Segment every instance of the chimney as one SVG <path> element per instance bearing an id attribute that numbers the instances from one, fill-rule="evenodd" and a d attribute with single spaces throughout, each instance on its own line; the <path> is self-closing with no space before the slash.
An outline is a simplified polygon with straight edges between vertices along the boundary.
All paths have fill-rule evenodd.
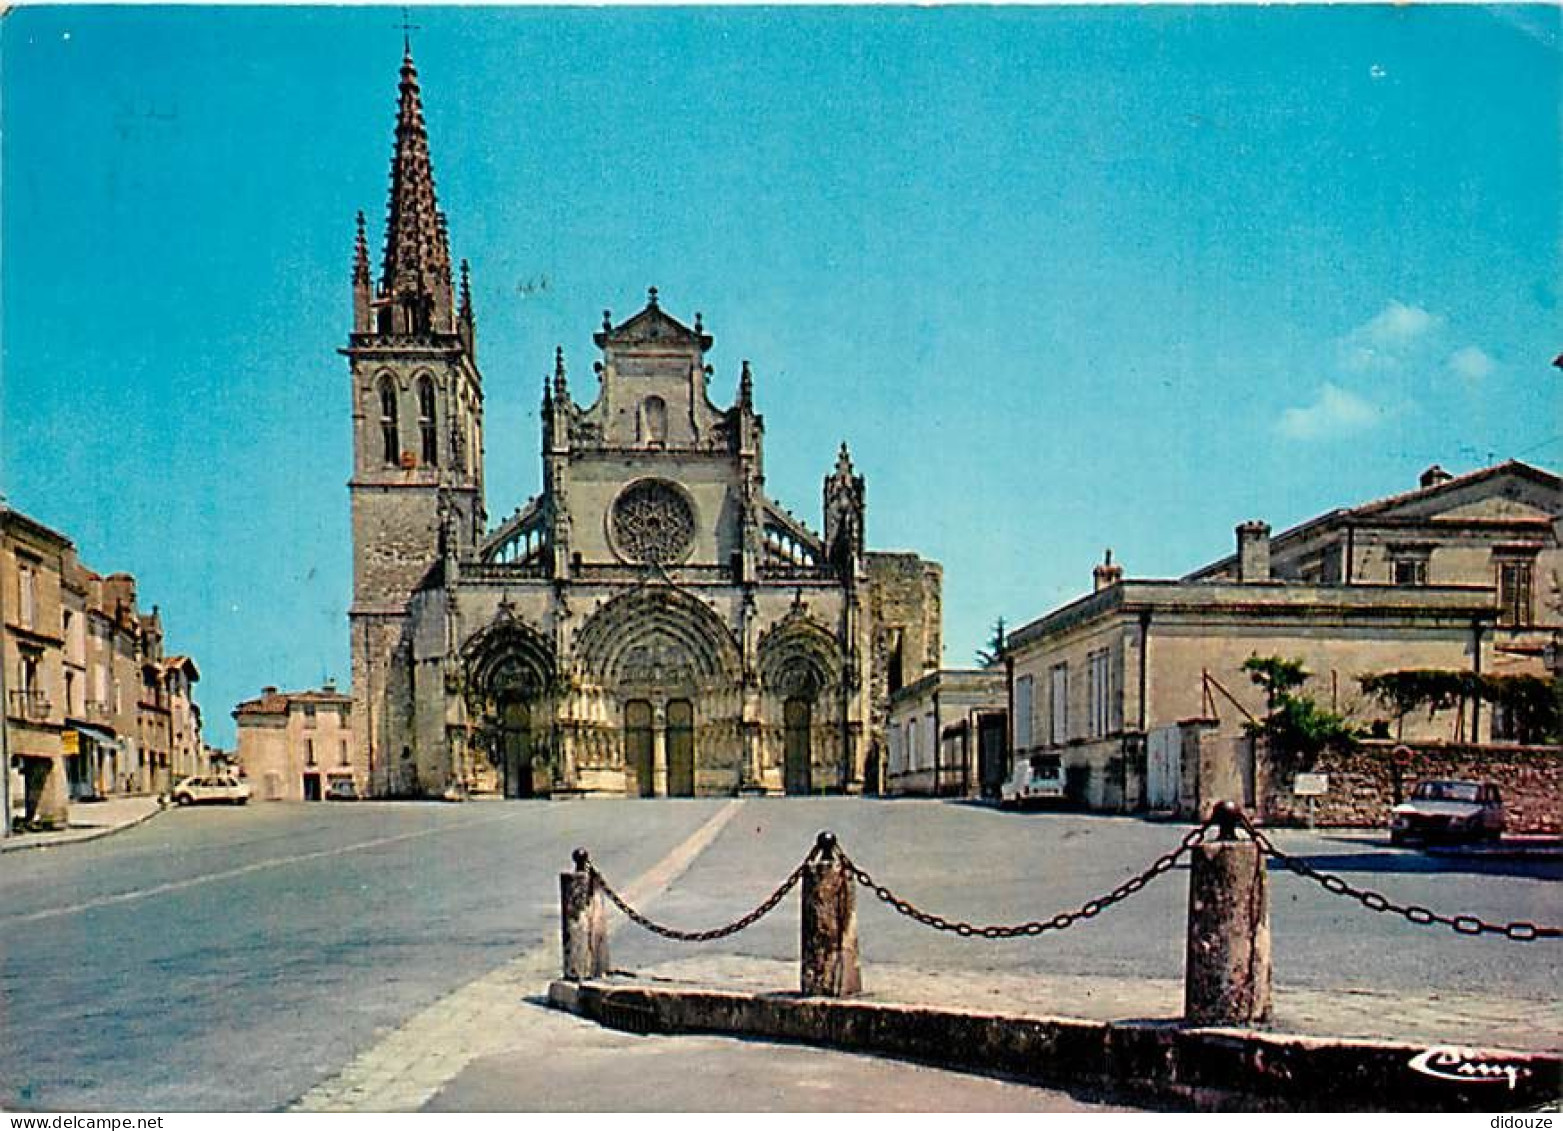
<path id="1" fill-rule="evenodd" d="M 277 686 L 263 686 L 262 695 L 266 697 L 275 696 L 278 691 Z"/>
<path id="2" fill-rule="evenodd" d="M 1424 470 L 1419 479 L 1419 486 L 1424 489 L 1436 486 L 1451 480 L 1453 476 L 1439 465 L 1435 464 Z"/>
<path id="3" fill-rule="evenodd" d="M 1096 566 L 1093 571 L 1094 587 L 1092 592 L 1099 592 L 1108 587 L 1121 581 L 1123 577 L 1123 570 L 1121 565 L 1114 565 L 1112 558 L 1112 551 L 1109 547 L 1105 552 L 1104 561 Z"/>
<path id="4" fill-rule="evenodd" d="M 1261 520 L 1251 520 L 1240 524 L 1236 527 L 1237 549 L 1237 580 L 1244 583 L 1270 581 L 1271 577 L 1270 568 L 1270 526 Z"/>

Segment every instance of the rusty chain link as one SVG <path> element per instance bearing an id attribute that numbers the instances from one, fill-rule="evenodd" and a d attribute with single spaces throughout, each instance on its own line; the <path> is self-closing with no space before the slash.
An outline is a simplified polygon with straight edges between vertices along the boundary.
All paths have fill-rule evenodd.
<path id="1" fill-rule="evenodd" d="M 1537 925 L 1526 921 L 1493 924 L 1471 915 L 1447 916 L 1418 905 L 1398 905 L 1374 890 L 1355 888 L 1338 876 L 1318 870 L 1305 861 L 1282 852 L 1240 811 L 1236 819 L 1263 853 L 1277 860 L 1292 872 L 1318 883 L 1328 892 L 1353 898 L 1369 909 L 1378 913 L 1392 912 L 1417 925 L 1444 925 L 1463 935 L 1495 934 L 1517 941 L 1563 938 L 1563 928 Z"/>
<path id="2" fill-rule="evenodd" d="M 1104 910 L 1138 892 L 1156 877 L 1174 868 L 1180 858 L 1202 840 L 1214 822 L 1213 818 L 1186 834 L 1177 848 L 1160 856 L 1148 867 L 1105 895 L 1088 901 L 1075 911 L 1060 913 L 1047 920 L 1037 920 L 1011 925 L 977 925 L 958 920 L 951 920 L 922 910 L 881 884 L 838 849 L 839 858 L 842 864 L 859 884 L 871 890 L 876 897 L 900 914 L 934 929 L 953 933 L 960 937 L 980 937 L 986 939 L 1007 939 L 1040 935 L 1049 930 L 1063 930 L 1081 920 L 1093 918 Z"/>
<path id="3" fill-rule="evenodd" d="M 721 927 L 703 931 L 683 931 L 657 923 L 632 907 L 608 883 L 596 866 L 588 860 L 583 861 L 585 868 L 609 900 L 632 921 L 650 932 L 675 941 L 696 943 L 714 941 L 737 933 L 753 925 L 775 908 L 801 880 L 805 869 L 817 856 L 819 848 L 814 848 L 805 858 L 782 882 L 768 898 L 747 914 Z"/>

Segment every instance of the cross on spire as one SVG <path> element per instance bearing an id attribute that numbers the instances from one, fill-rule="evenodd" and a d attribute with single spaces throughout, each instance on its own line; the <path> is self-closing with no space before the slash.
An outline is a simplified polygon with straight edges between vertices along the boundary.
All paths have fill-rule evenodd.
<path id="1" fill-rule="evenodd" d="M 410 17 L 410 9 L 406 6 L 402 6 L 402 19 L 399 25 L 404 35 L 404 52 L 410 55 L 410 31 L 415 30 L 422 30 L 420 26 L 412 23 Z"/>

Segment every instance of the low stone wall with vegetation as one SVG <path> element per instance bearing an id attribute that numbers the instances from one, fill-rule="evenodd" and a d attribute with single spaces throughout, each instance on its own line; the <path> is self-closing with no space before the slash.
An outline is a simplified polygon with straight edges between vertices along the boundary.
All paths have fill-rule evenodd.
<path id="1" fill-rule="evenodd" d="M 1317 825 L 1386 828 L 1391 806 L 1408 796 L 1417 781 L 1428 779 L 1457 779 L 1495 782 L 1501 790 L 1510 833 L 1563 833 L 1563 747 L 1426 743 L 1406 743 L 1413 755 L 1403 766 L 1392 755 L 1396 743 L 1378 740 L 1365 742 L 1349 754 L 1325 750 L 1311 770 L 1328 775 L 1328 793 L 1314 799 L 1314 815 Z M 1260 773 L 1269 788 L 1263 790 L 1265 821 L 1274 824 L 1305 823 L 1308 815 L 1308 800 L 1294 795 L 1290 776 Z M 1268 768 L 1261 742 L 1260 766 Z"/>

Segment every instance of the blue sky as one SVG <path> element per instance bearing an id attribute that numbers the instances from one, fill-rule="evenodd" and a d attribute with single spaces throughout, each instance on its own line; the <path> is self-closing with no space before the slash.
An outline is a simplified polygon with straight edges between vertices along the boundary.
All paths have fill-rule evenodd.
<path id="1" fill-rule="evenodd" d="M 1234 523 L 1257 516 L 1280 528 L 1329 508 L 1408 488 L 1431 462 L 1462 472 L 1511 455 L 1556 468 L 1560 462 L 1560 196 L 1558 8 L 1398 7 L 1345 8 L 415 9 L 415 38 L 438 186 L 456 254 L 471 259 L 486 391 L 488 509 L 500 517 L 538 490 L 538 394 L 556 343 L 565 346 L 577 398 L 591 399 L 591 336 L 605 307 L 627 316 L 654 283 L 674 315 L 705 314 L 717 401 L 731 400 L 741 358 L 753 359 L 771 495 L 817 523 L 820 483 L 844 438 L 868 481 L 869 542 L 944 562 L 946 664 L 967 665 L 996 615 L 1021 624 L 1085 590 L 1104 546 L 1135 576 L 1177 575 L 1229 551 Z M 262 686 L 347 682 L 349 424 L 345 360 L 353 213 L 365 210 L 375 246 L 384 214 L 401 38 L 397 8 L 37 8 L 13 9 L 0 25 L 3 383 L 0 485 L 11 504 L 72 535 L 92 568 L 135 572 L 144 603 L 162 606 L 171 649 L 196 655 L 210 739 L 232 743 L 231 706 Z"/>

